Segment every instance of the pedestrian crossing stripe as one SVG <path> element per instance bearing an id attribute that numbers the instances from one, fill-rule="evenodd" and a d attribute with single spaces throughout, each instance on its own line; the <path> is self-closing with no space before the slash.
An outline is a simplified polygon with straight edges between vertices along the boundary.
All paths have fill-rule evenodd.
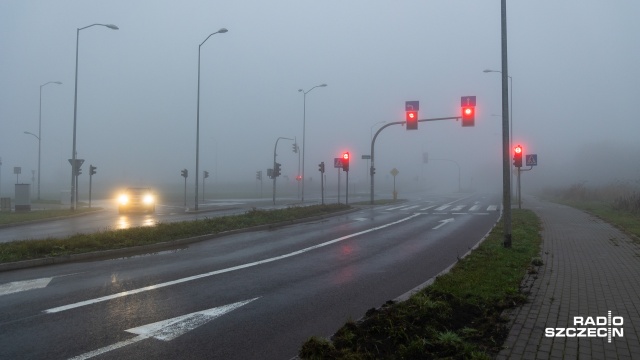
<path id="1" fill-rule="evenodd" d="M 426 211 L 430 209 L 434 210 L 434 214 L 447 214 L 443 211 L 449 208 L 449 212 L 456 214 L 466 214 L 465 212 L 461 212 L 467 205 L 457 205 L 453 207 L 450 205 L 442 205 L 434 209 L 438 205 L 433 205 L 418 209 L 419 205 L 404 205 L 382 209 L 388 211 L 398 210 L 403 211 L 409 211 L 415 209 L 415 211 Z M 477 204 L 470 207 L 466 212 L 471 212 L 476 213 L 482 206 Z M 486 209 L 486 211 L 495 211 L 498 209 L 498 205 L 489 205 Z"/>

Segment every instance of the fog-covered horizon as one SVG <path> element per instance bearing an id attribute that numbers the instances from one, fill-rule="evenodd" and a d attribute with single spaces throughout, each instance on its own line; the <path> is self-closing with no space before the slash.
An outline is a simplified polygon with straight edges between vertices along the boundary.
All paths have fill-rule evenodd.
<path id="1" fill-rule="evenodd" d="M 182 169 L 189 169 L 187 183 L 190 200 L 194 191 L 198 47 L 212 33 L 224 27 L 229 32 L 212 35 L 201 47 L 200 100 L 200 171 L 209 170 L 208 184 L 246 183 L 249 191 L 255 190 L 255 171 L 262 171 L 267 190 L 266 170 L 272 166 L 274 145 L 278 137 L 295 138 L 302 148 L 303 91 L 327 83 L 306 94 L 305 171 L 308 185 L 319 181 L 318 162 L 327 164 L 327 176 L 338 177 L 332 160 L 346 150 L 352 154 L 350 181 L 367 185 L 367 162 L 360 157 L 369 154 L 371 135 L 385 122 L 404 121 L 404 101 L 420 100 L 420 118 L 460 116 L 460 96 L 477 96 L 475 127 L 463 128 L 455 121 L 420 123 L 417 132 L 393 125 L 381 133 L 376 144 L 376 180 L 382 184 L 390 169 L 399 169 L 398 182 L 428 182 L 426 187 L 455 191 L 458 169 L 450 160 L 459 163 L 463 187 L 489 191 L 501 187 L 501 76 L 484 70 L 500 70 L 500 5 L 473 1 L 388 2 L 359 0 L 346 2 L 272 1 L 225 2 L 221 1 L 22 1 L 12 0 L 0 2 L 0 196 L 13 196 L 14 166 L 22 167 L 20 182 L 30 182 L 38 160 L 38 139 L 23 132 L 37 133 L 42 88 L 42 191 L 52 195 L 69 189 L 73 118 L 76 42 L 77 29 L 96 23 L 118 25 L 119 31 L 97 25 L 80 31 L 78 52 L 77 157 L 85 160 L 80 178 L 80 190 L 88 189 L 89 164 L 98 167 L 93 183 L 98 191 L 132 185 L 174 184 L 183 187 Z M 640 125 L 634 119 L 638 89 L 640 50 L 637 44 L 639 3 L 627 1 L 608 3 L 593 0 L 556 2 L 546 0 L 529 3 L 508 3 L 509 74 L 512 80 L 513 141 L 524 146 L 525 154 L 538 154 L 538 166 L 523 175 L 523 186 L 530 188 L 585 182 L 592 184 L 640 180 Z M 284 174 L 294 183 L 300 159 L 292 150 L 293 141 L 282 139 L 276 152 Z M 423 164 L 423 154 L 428 152 L 429 164 Z"/>

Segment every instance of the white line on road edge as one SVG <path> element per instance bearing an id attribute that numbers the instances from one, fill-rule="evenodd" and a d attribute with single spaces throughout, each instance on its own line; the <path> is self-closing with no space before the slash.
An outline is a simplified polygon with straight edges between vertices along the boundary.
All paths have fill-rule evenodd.
<path id="1" fill-rule="evenodd" d="M 139 334 L 136 337 L 113 344 L 96 350 L 79 355 L 69 360 L 85 360 L 137 342 L 149 338 L 154 338 L 164 341 L 170 341 L 185 333 L 205 324 L 210 321 L 249 303 L 259 298 L 252 299 L 206 310 L 192 313 L 161 321 L 126 330 L 128 333 Z"/>
<path id="2" fill-rule="evenodd" d="M 110 300 L 144 292 L 191 281 L 220 274 L 230 272 L 255 266 L 280 260 L 302 254 L 312 250 L 330 245 L 347 239 L 378 230 L 406 221 L 421 215 L 419 212 L 405 218 L 383 225 L 345 236 L 323 243 L 286 254 L 254 262 L 223 269 L 158 284 L 145 287 L 122 292 L 110 295 L 62 306 L 44 310 L 45 313 L 51 314 L 93 304 Z"/>

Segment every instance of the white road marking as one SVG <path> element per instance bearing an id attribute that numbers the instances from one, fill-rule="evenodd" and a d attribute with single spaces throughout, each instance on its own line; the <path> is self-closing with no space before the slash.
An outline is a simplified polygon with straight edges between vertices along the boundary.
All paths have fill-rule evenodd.
<path id="1" fill-rule="evenodd" d="M 415 206 L 410 206 L 403 209 L 401 210 L 405 211 L 403 210 L 408 210 L 413 209 L 418 207 L 418 205 L 413 205 Z"/>
<path id="2" fill-rule="evenodd" d="M 356 218 L 353 220 L 358 221 L 366 221 L 370 219 L 365 218 Z"/>
<path id="3" fill-rule="evenodd" d="M 403 206 L 398 206 L 385 209 L 386 210 L 395 210 L 401 208 L 402 208 L 407 205 L 401 205 Z"/>
<path id="4" fill-rule="evenodd" d="M 473 205 L 470 209 L 469 207 L 469 211 L 475 211 L 479 209 L 480 207 L 480 205 Z"/>
<path id="5" fill-rule="evenodd" d="M 466 205 L 458 205 L 454 207 L 450 210 L 453 211 L 459 211 L 463 209 Z"/>
<path id="6" fill-rule="evenodd" d="M 433 210 L 435 211 L 442 211 L 449 207 L 451 205 L 443 205 L 437 208 Z"/>
<path id="7" fill-rule="evenodd" d="M 424 211 L 432 208 L 436 206 L 434 205 L 426 207 L 418 210 L 423 211 Z"/>
<path id="8" fill-rule="evenodd" d="M 44 310 L 45 313 L 55 313 L 89 305 L 135 294 L 183 283 L 208 277 L 224 273 L 230 272 L 280 260 L 298 255 L 342 241 L 347 239 L 395 225 L 421 215 L 417 213 L 396 221 L 366 230 L 348 235 L 319 244 L 286 254 L 254 262 L 192 276 L 145 287 L 122 292 L 97 298 Z"/>
<path id="9" fill-rule="evenodd" d="M 439 228 L 449 223 L 454 221 L 454 218 L 451 218 L 447 219 L 438 221 L 442 224 L 440 224 L 433 228 L 434 230 Z"/>
<path id="10" fill-rule="evenodd" d="M 0 285 L 0 296 L 6 295 L 14 293 L 36 289 L 42 288 L 46 287 L 53 278 L 43 278 L 39 279 L 13 282 Z"/>
<path id="11" fill-rule="evenodd" d="M 496 211 L 497 209 L 497 205 L 490 205 L 489 207 L 488 205 L 487 211 Z"/>
<path id="12" fill-rule="evenodd" d="M 116 343 L 72 358 L 71 360 L 85 360 L 137 342 L 145 339 L 152 338 L 164 341 L 170 341 L 214 319 L 234 310 L 251 302 L 259 298 L 252 299 L 185 315 L 157 322 L 126 330 L 128 333 L 138 334 L 138 336 L 133 338 Z"/>

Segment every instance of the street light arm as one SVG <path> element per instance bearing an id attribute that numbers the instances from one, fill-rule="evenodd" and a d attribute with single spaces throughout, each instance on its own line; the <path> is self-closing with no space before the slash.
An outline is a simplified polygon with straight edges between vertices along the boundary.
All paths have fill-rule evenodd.
<path id="1" fill-rule="evenodd" d="M 198 46 L 201 46 L 212 36 L 219 33 L 225 33 L 229 31 L 225 28 L 222 28 L 217 31 L 213 33 L 212 33 Z"/>
<path id="2" fill-rule="evenodd" d="M 81 30 L 94 26 L 103 26 L 114 30 L 118 30 L 119 29 L 116 25 L 110 24 L 104 24 L 97 23 L 90 25 L 80 28 L 78 28 L 78 31 Z"/>
<path id="3" fill-rule="evenodd" d="M 36 137 L 36 139 L 40 140 L 40 139 L 36 134 L 26 131 L 24 131 L 24 134 L 34 135 L 32 136 Z"/>

